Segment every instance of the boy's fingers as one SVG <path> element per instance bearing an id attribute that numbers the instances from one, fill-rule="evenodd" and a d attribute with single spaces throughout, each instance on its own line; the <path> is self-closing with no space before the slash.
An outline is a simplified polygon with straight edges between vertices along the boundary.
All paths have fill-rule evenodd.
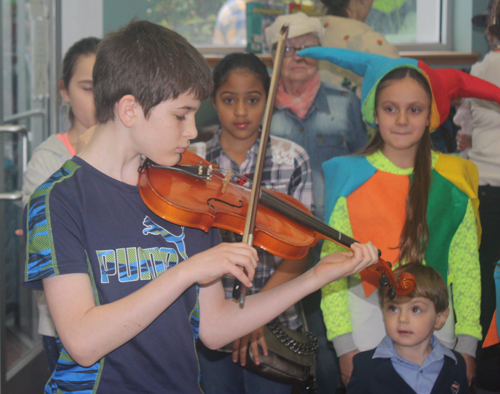
<path id="1" fill-rule="evenodd" d="M 355 257 L 360 257 L 363 262 L 370 262 L 378 260 L 378 249 L 370 242 L 364 244 L 356 243 L 352 244 L 351 247 L 353 251 L 355 254 Z M 359 253 L 358 256 L 356 253 Z"/>
<path id="2" fill-rule="evenodd" d="M 235 265 L 231 264 L 230 264 L 228 273 L 233 276 L 238 280 L 244 285 L 247 287 L 251 287 L 253 286 L 251 281 L 247 275 L 242 269 Z M 253 271 L 252 273 L 252 278 L 253 276 Z"/>
<path id="3" fill-rule="evenodd" d="M 255 248 L 245 243 L 235 243 L 231 245 L 237 248 L 234 251 L 234 253 L 240 253 L 245 255 L 249 257 L 251 261 L 253 266 L 255 267 L 257 266 L 258 256 L 257 252 Z"/>
<path id="4" fill-rule="evenodd" d="M 375 244 L 374 246 L 370 240 L 367 244 L 367 247 L 368 249 L 372 260 L 378 261 L 379 256 L 378 253 L 378 248 L 376 248 Z"/>

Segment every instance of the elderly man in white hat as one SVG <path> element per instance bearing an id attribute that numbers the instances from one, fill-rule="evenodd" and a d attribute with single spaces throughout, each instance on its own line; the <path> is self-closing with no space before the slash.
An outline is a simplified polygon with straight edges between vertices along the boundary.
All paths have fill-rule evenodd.
<path id="1" fill-rule="evenodd" d="M 313 195 L 315 208 L 314 215 L 324 221 L 324 181 L 321 167 L 322 163 L 336 156 L 352 154 L 363 147 L 367 141 L 366 129 L 361 116 L 360 101 L 355 94 L 350 91 L 320 81 L 317 60 L 297 56 L 298 51 L 305 48 L 321 45 L 324 29 L 319 19 L 300 12 L 292 14 L 280 16 L 265 31 L 265 38 L 268 45 L 275 51 L 279 37 L 279 31 L 284 24 L 289 25 L 289 30 L 271 126 L 271 134 L 292 140 L 305 148 L 310 156 L 313 175 Z M 318 334 L 320 345 L 317 369 L 318 393 L 335 393 L 339 379 L 336 357 L 327 342 L 323 320 L 319 304 L 321 297 L 320 291 L 303 300 L 310 329 Z M 311 263 L 315 265 L 319 258 L 320 245 L 311 252 Z"/>
<path id="2" fill-rule="evenodd" d="M 313 173 L 313 192 L 315 208 L 314 215 L 323 220 L 324 204 L 324 185 L 321 164 L 332 157 L 354 153 L 367 143 L 366 129 L 361 117 L 360 102 L 351 92 L 320 81 L 317 60 L 296 56 L 299 50 L 320 45 L 323 38 L 323 28 L 318 18 L 310 17 L 300 11 L 296 13 L 280 16 L 265 31 L 265 37 L 269 46 L 275 51 L 281 27 L 285 24 L 289 25 L 289 30 L 276 100 L 276 107 L 272 119 L 271 134 L 292 140 L 305 148 L 310 156 Z"/>

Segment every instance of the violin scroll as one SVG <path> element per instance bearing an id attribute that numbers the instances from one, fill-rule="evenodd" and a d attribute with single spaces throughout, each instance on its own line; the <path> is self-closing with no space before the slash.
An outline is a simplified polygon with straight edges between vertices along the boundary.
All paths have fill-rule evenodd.
<path id="1" fill-rule="evenodd" d="M 416 286 L 416 281 L 415 277 L 411 274 L 407 272 L 403 272 L 399 274 L 397 287 L 398 289 L 397 294 L 401 296 L 403 296 L 407 295 L 411 293 L 415 290 Z"/>
<path id="2" fill-rule="evenodd" d="M 402 271 L 397 280 L 393 272 L 391 263 L 379 258 L 378 263 L 368 269 L 380 276 L 379 281 L 380 286 L 388 287 L 388 297 L 392 300 L 396 295 L 401 296 L 405 296 L 413 292 L 416 287 L 416 282 L 415 278 L 412 274 Z"/>

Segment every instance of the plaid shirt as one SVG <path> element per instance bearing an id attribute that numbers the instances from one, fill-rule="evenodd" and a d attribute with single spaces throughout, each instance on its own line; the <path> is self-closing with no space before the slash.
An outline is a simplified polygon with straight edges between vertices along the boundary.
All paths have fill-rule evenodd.
<path id="1" fill-rule="evenodd" d="M 308 209 L 312 209 L 312 178 L 309 157 L 304 149 L 291 141 L 271 135 L 267 146 L 261 185 L 265 188 L 287 194 L 302 202 Z M 232 180 L 249 187 L 254 174 L 260 141 L 260 136 L 247 152 L 245 161 L 240 166 L 225 153 L 220 144 L 219 140 L 220 130 L 207 143 L 198 143 L 206 146 L 206 159 L 212 163 L 218 164 L 222 171 L 232 170 Z M 258 293 L 266 283 L 279 265 L 283 259 L 257 248 L 259 260 L 254 279 L 253 287 L 247 290 L 248 294 Z M 292 329 L 298 329 L 302 324 L 295 305 L 284 312 L 277 318 L 280 323 Z M 232 297 L 234 277 L 224 276 L 223 281 L 227 300 Z M 236 242 L 241 241 L 241 236 L 222 229 L 221 236 L 224 242 Z M 194 149 L 201 148 L 195 146 Z"/>
<path id="2" fill-rule="evenodd" d="M 228 0 L 221 8 L 219 11 L 214 29 L 213 40 L 213 44 L 220 45 L 246 45 L 247 38 L 246 23 L 246 0 Z"/>

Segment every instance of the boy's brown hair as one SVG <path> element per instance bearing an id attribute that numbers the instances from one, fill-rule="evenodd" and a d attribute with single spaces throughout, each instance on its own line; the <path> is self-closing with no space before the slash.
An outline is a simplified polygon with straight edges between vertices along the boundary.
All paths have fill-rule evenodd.
<path id="1" fill-rule="evenodd" d="M 432 267 L 421 264 L 406 264 L 395 269 L 394 274 L 396 278 L 403 272 L 407 272 L 415 276 L 416 283 L 416 287 L 414 291 L 405 297 L 413 298 L 420 297 L 426 298 L 432 301 L 435 307 L 436 313 L 440 313 L 444 311 L 448 308 L 449 303 L 447 286 L 442 276 Z M 381 307 L 383 308 L 384 303 L 388 298 L 388 291 L 387 287 L 380 286 L 379 289 L 379 302 Z"/>
<path id="2" fill-rule="evenodd" d="M 114 106 L 125 95 L 132 95 L 140 104 L 146 118 L 152 108 L 166 100 L 175 99 L 180 95 L 187 92 L 192 93 L 201 101 L 209 97 L 213 87 L 211 71 L 204 57 L 182 36 L 162 26 L 146 21 L 132 21 L 123 28 L 107 35 L 99 45 L 93 72 L 94 95 L 97 121 L 101 124 L 114 120 Z"/>

